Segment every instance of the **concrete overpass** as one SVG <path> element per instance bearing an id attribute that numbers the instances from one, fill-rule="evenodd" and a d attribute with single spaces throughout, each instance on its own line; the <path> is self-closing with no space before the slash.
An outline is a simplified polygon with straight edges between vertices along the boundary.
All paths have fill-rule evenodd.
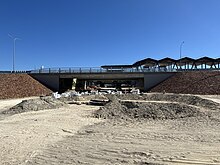
<path id="1" fill-rule="evenodd" d="M 146 91 L 150 89 L 161 82 L 165 80 L 176 73 L 175 71 L 162 71 L 152 72 L 140 70 L 133 69 L 129 69 L 111 70 L 111 71 L 100 68 L 65 68 L 50 69 L 45 69 L 32 71 L 28 74 L 30 75 L 37 80 L 54 91 L 58 91 L 62 92 L 68 89 L 69 89 L 72 84 L 73 79 L 77 79 L 78 82 L 93 81 L 109 81 L 107 80 L 116 81 L 131 81 L 135 82 L 136 86 L 137 87 L 144 91 Z"/>

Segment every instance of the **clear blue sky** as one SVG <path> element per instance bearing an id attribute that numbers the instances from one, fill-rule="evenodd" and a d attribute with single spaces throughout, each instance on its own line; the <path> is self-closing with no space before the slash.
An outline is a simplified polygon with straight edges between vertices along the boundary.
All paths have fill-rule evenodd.
<path id="1" fill-rule="evenodd" d="M 131 64 L 139 60 L 149 57 L 157 59 L 166 57 L 179 58 L 179 48 L 182 41 L 186 41 L 183 47 L 183 56 L 198 58 L 202 56 L 207 56 L 217 58 L 220 56 L 220 0 L 0 0 L 0 70 L 12 70 L 12 57 L 13 43 L 12 39 L 8 37 L 8 33 L 23 39 L 16 42 L 16 47 L 15 70 L 27 70 L 37 68 L 43 65 L 45 67 L 87 67 L 100 66 L 106 64 Z"/>

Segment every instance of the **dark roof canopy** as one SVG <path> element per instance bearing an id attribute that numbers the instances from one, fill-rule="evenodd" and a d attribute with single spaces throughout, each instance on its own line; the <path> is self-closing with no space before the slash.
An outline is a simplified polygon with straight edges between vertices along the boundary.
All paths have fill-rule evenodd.
<path id="1" fill-rule="evenodd" d="M 220 58 L 218 58 L 214 61 L 219 62 L 220 62 Z"/>
<path id="2" fill-rule="evenodd" d="M 185 58 L 178 59 L 177 62 L 181 62 L 182 64 L 182 62 L 187 63 L 191 63 L 195 61 L 195 59 L 187 57 L 183 57 Z"/>
<path id="3" fill-rule="evenodd" d="M 160 60 L 157 61 L 160 63 L 172 63 L 176 62 L 176 60 L 168 57 L 167 57 L 165 58 L 164 58 Z"/>
<path id="4" fill-rule="evenodd" d="M 208 57 L 203 57 L 198 59 L 194 59 L 189 57 L 184 57 L 180 59 L 177 60 L 167 57 L 159 60 L 157 60 L 149 58 L 143 59 L 145 60 L 138 61 L 132 65 L 138 66 L 152 64 L 154 63 L 155 64 L 169 65 L 171 63 L 177 63 L 179 65 L 178 63 L 198 63 L 196 64 L 202 63 L 200 64 L 206 63 L 208 64 L 216 62 L 220 62 L 220 58 L 216 59 L 215 59 Z"/>
<path id="5" fill-rule="evenodd" d="M 208 57 L 203 57 L 195 60 L 197 61 L 195 62 L 202 62 L 200 63 L 209 62 L 214 62 L 215 60 L 215 59 Z"/>
<path id="6" fill-rule="evenodd" d="M 138 66 L 148 64 L 156 64 L 158 61 L 154 59 L 150 58 L 146 58 L 146 59 L 141 60 L 134 63 L 133 66 Z"/>
<path id="7" fill-rule="evenodd" d="M 220 58 L 215 59 L 208 57 L 205 56 L 198 59 L 194 59 L 189 57 L 184 57 L 180 59 L 176 60 L 168 57 L 158 60 L 150 58 L 148 58 L 138 61 L 131 65 L 108 65 L 100 66 L 103 68 L 108 69 L 112 69 L 129 68 L 141 66 L 155 66 L 159 64 L 160 66 L 164 65 L 167 66 L 171 64 L 182 65 L 182 63 L 186 63 L 190 64 L 195 63 L 196 65 L 205 64 L 212 65 L 216 63 L 217 61 L 218 63 L 220 62 Z"/>

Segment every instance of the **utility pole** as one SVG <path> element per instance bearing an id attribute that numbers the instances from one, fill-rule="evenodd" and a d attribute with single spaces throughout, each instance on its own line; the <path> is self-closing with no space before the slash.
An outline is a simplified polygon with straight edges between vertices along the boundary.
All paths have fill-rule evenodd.
<path id="1" fill-rule="evenodd" d="M 16 49 L 15 45 L 16 47 L 16 40 L 22 40 L 19 38 L 11 36 L 13 35 L 8 34 L 9 37 L 13 39 L 13 60 L 12 58 L 13 62 L 12 60 L 13 65 L 12 72 L 15 72 L 15 59 Z"/>

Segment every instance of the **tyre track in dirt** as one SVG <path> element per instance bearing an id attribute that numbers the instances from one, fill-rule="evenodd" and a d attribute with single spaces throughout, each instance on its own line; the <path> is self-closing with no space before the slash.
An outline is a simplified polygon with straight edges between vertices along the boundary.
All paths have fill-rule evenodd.
<path id="1" fill-rule="evenodd" d="M 205 115 L 200 116 L 192 116 L 183 118 L 169 119 L 150 118 L 147 120 L 135 120 L 131 117 L 129 120 L 114 118 L 116 119 L 107 120 L 89 126 L 85 126 L 76 132 L 71 129 L 75 125 L 68 125 L 68 129 L 61 127 L 65 136 L 58 141 L 51 143 L 47 143 L 47 145 L 39 150 L 35 150 L 32 154 L 26 157 L 20 164 L 32 165 L 39 164 L 51 164 L 55 165 L 66 164 L 87 164 L 91 165 L 96 164 L 126 164 L 130 165 L 157 164 L 200 164 L 198 165 L 206 164 L 215 165 L 220 164 L 220 131 L 220 124 L 218 116 L 213 118 Z M 216 114 L 220 113 L 218 108 L 215 108 L 215 103 L 205 100 L 208 104 L 208 109 Z M 82 113 L 81 116 L 93 120 L 92 113 L 85 113 L 77 110 L 77 113 Z M 202 108 L 204 108 L 205 103 L 192 101 L 197 105 L 190 104 L 190 108 L 196 106 L 198 110 L 197 104 L 202 105 Z M 167 103 L 164 97 L 168 95 L 163 95 L 160 104 Z M 79 107 L 86 105 L 74 106 L 77 109 L 82 109 Z M 169 99 L 174 97 L 177 95 L 171 96 L 168 94 Z M 181 100 L 180 96 L 175 100 Z M 184 103 L 188 102 L 188 96 Z M 72 120 L 78 116 L 72 116 Z M 197 97 L 193 97 L 193 100 L 198 99 Z M 160 102 L 158 98 L 156 103 Z M 116 108 L 119 105 L 117 101 Z M 158 96 L 150 96 L 151 98 Z M 151 104 L 153 104 L 152 99 L 151 100 Z"/>
<path id="2" fill-rule="evenodd" d="M 97 119 L 89 117 L 93 111 L 97 109 L 97 107 L 85 106 L 86 105 L 79 106 L 75 105 L 71 105 L 57 109 L 46 110 L 31 112 L 26 112 L 18 114 L 11 116 L 5 116 L 0 122 L 0 164 L 5 165 L 9 165 L 26 164 L 30 158 L 31 159 L 37 155 L 41 154 L 49 145 L 52 145 L 66 137 L 66 136 L 73 135 L 83 126 L 93 124 L 102 121 Z M 56 160 L 51 159 L 52 162 Z"/>
<path id="3" fill-rule="evenodd" d="M 68 137 L 45 150 L 41 155 L 37 155 L 27 164 L 145 164 L 149 163 L 162 164 L 208 164 L 212 165 L 220 164 L 220 133 L 214 131 L 220 128 L 220 126 L 215 123 L 208 123 L 204 121 L 200 121 L 194 124 L 199 126 L 191 129 L 186 129 L 187 124 L 192 125 L 192 121 L 183 120 L 178 122 L 171 120 L 173 121 L 150 121 L 147 123 L 127 123 L 119 124 L 114 122 L 110 123 L 102 123 L 87 127 L 82 130 L 75 135 Z M 212 130 L 206 129 L 212 126 Z"/>
<path id="4" fill-rule="evenodd" d="M 197 164 L 201 165 L 206 164 L 215 165 L 220 164 L 220 133 L 216 130 L 220 130 L 220 125 L 219 121 L 205 116 L 196 117 L 192 117 L 170 120 L 155 120 L 151 119 L 147 120 L 107 120 L 104 122 L 90 126 L 85 127 L 76 134 L 68 137 L 52 146 L 50 146 L 41 154 L 34 157 L 27 163 L 30 164 L 92 164 L 171 164 Z M 170 102 L 162 101 L 161 104 Z M 154 102 L 157 103 L 161 101 L 156 101 Z M 136 99 L 134 102 L 138 102 Z M 150 101 L 152 103 L 155 101 Z"/>

